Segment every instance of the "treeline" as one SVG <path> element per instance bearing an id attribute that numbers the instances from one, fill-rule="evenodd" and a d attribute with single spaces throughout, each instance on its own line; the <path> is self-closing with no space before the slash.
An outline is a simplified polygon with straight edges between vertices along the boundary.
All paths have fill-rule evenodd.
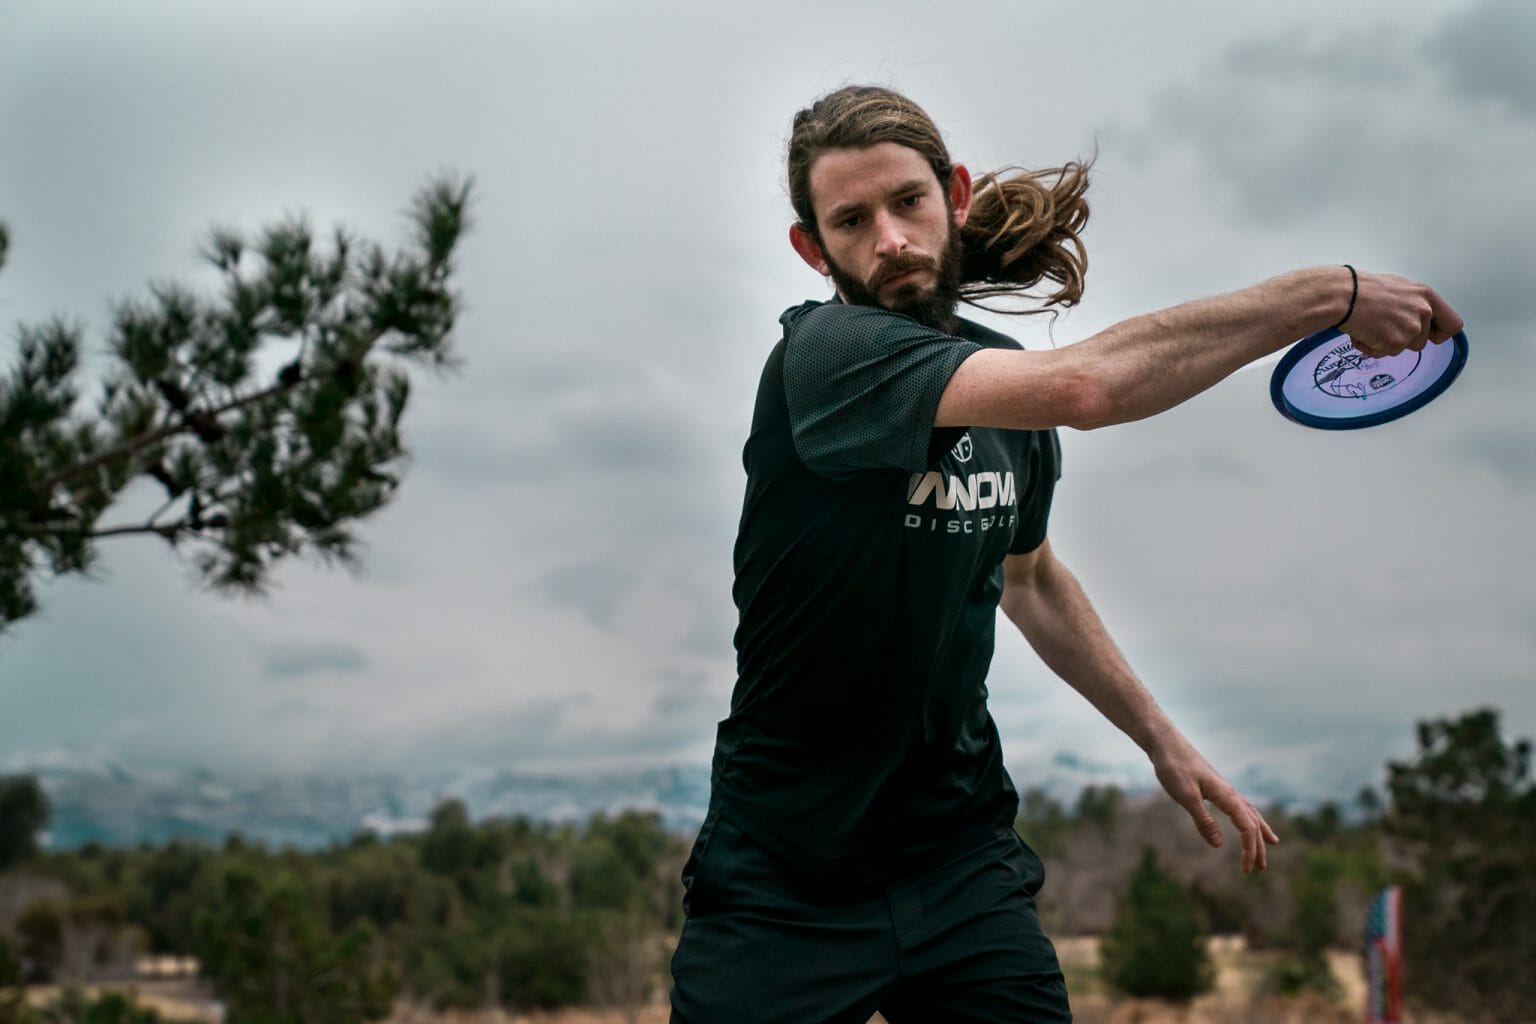
<path id="1" fill-rule="evenodd" d="M 221 849 L 185 844 L 40 853 L 35 836 L 47 819 L 46 800 L 33 779 L 0 780 L 0 1024 L 46 1021 L 98 1024 L 154 1024 L 131 1007 L 40 1017 L 18 1007 L 21 985 L 109 977 L 139 951 L 195 956 L 226 1008 L 228 1024 L 322 1021 L 345 1024 L 383 1018 L 397 999 L 436 1009 L 501 1007 L 514 1012 L 576 1004 L 640 1008 L 663 991 L 670 948 L 681 926 L 679 873 L 689 839 L 667 833 L 653 815 L 630 813 L 573 827 L 509 820 L 471 822 L 462 803 L 443 803 L 423 833 L 384 840 L 367 834 L 319 853 L 277 852 L 232 837 Z M 1402 885 L 1405 985 L 1413 1001 L 1473 1021 L 1522 1020 L 1536 995 L 1536 797 L 1528 741 L 1506 743 L 1494 710 L 1420 724 L 1417 757 L 1387 766 L 1387 789 L 1302 812 L 1265 811 L 1282 838 L 1265 873 L 1240 874 L 1234 848 L 1206 848 L 1183 811 L 1162 796 L 1089 787 L 1068 805 L 1027 790 L 1018 827 L 1048 866 L 1039 909 L 1050 933 L 1101 935 L 1101 982 L 1125 994 L 1187 999 L 1211 984 L 1204 937 L 1214 933 L 1242 935 L 1250 949 L 1268 951 L 1271 992 L 1333 992 L 1326 951 L 1361 948 L 1367 903 L 1386 884 Z"/>
<path id="2" fill-rule="evenodd" d="M 1240 874 L 1228 822 L 1228 846 L 1213 851 L 1197 837 L 1186 813 L 1159 794 L 1131 798 L 1112 788 L 1086 788 L 1069 807 L 1035 790 L 1024 794 L 1018 831 L 1040 852 L 1048 870 L 1039 908 L 1050 933 L 1103 935 L 1101 976 L 1125 994 L 1190 998 L 1211 982 L 1203 937 L 1212 933 L 1242 935 L 1248 948 L 1269 952 L 1271 991 L 1336 993 L 1325 955 L 1329 949 L 1362 950 L 1369 901 L 1385 885 L 1403 886 L 1402 930 L 1405 992 L 1418 1006 L 1451 1012 L 1468 1021 L 1527 1021 L 1536 997 L 1536 854 L 1536 785 L 1531 776 L 1531 741 L 1505 742 L 1496 710 L 1484 709 L 1418 724 L 1416 757 L 1387 765 L 1385 794 L 1365 788 L 1347 805 L 1326 803 L 1304 812 L 1265 811 L 1283 841 L 1269 850 L 1269 871 Z"/>
<path id="3" fill-rule="evenodd" d="M 121 976 L 137 952 L 195 956 L 226 1008 L 228 1023 L 322 1021 L 337 1024 L 381 1019 L 399 997 L 436 1009 L 499 1007 L 514 1011 L 585 1004 L 637 1007 L 650 999 L 664 978 L 668 939 L 680 926 L 680 870 L 687 840 L 664 831 L 655 815 L 636 813 L 596 818 L 580 829 L 517 819 L 471 823 L 463 803 L 449 800 L 436 808 L 424 833 L 383 840 L 368 833 L 322 852 L 274 851 L 233 837 L 219 850 L 180 842 L 126 849 L 90 845 L 71 853 L 34 855 L 0 887 L 0 986 Z M 12 904 L 24 902 L 6 926 L 6 887 Z M 8 791 L 26 790 L 28 780 L 15 780 Z"/>

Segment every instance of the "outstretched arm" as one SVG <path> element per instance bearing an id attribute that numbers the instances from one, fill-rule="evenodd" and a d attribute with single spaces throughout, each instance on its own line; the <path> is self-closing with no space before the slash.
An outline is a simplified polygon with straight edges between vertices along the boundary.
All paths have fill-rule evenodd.
<path id="1" fill-rule="evenodd" d="M 1045 663 L 1146 752 L 1165 791 L 1190 814 L 1201 836 L 1214 848 L 1224 843 L 1220 826 L 1207 807 L 1207 800 L 1230 818 L 1243 840 L 1242 869 L 1267 868 L 1267 847 L 1279 839 L 1255 807 L 1232 787 L 1174 726 L 1130 668 L 1073 574 L 1054 556 L 1048 539 L 1032 553 L 1010 556 L 1004 561 L 1005 589 L 1000 605 Z"/>
<path id="2" fill-rule="evenodd" d="M 1240 367 L 1340 321 L 1350 311 L 1344 328 L 1363 353 L 1380 357 L 1445 341 L 1463 328 L 1462 318 L 1432 288 L 1400 276 L 1360 272 L 1354 308 L 1348 311 L 1352 285 L 1349 269 L 1339 266 L 1296 271 L 1229 294 L 1202 299 L 1121 322 L 1078 343 L 1052 351 L 983 350 L 970 355 L 952 375 L 936 411 L 935 426 L 978 426 L 1030 429 L 1065 426 L 1085 429 L 1135 420 L 1163 412 L 1210 387 Z"/>

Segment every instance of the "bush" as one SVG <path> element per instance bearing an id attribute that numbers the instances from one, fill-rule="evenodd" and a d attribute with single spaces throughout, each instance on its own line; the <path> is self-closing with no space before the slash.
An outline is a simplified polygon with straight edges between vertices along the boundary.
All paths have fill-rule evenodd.
<path id="1" fill-rule="evenodd" d="M 1205 945 L 1205 935 L 1191 895 L 1181 884 L 1158 867 L 1155 852 L 1148 847 L 1118 907 L 1116 917 L 1101 946 L 1101 970 L 1106 982 L 1127 995 L 1185 1001 L 1212 988 L 1214 970 Z"/>

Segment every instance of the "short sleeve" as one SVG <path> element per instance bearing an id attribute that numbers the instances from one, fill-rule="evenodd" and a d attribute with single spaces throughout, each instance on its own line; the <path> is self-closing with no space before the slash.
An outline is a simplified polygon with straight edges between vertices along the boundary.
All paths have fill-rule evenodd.
<path id="1" fill-rule="evenodd" d="M 916 471 L 927 466 L 934 420 L 942 393 L 959 364 L 982 346 L 932 330 L 903 315 L 871 307 L 831 303 L 793 310 L 785 315 L 784 390 L 795 452 L 812 471 L 831 478 L 844 478 L 862 470 L 886 468 Z"/>
<path id="2" fill-rule="evenodd" d="M 1038 548 L 1045 540 L 1055 485 L 1061 476 L 1061 448 L 1057 432 L 1053 429 L 1032 432 L 1028 453 L 1031 464 L 1027 487 L 1018 497 L 1018 510 L 1019 520 L 1010 549 L 1010 554 L 1025 554 Z"/>

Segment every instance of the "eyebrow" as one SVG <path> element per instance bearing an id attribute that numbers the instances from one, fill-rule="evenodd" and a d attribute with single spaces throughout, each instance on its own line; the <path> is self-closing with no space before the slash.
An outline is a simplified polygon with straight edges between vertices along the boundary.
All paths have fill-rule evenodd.
<path id="1" fill-rule="evenodd" d="M 891 196 L 903 196 L 911 193 L 925 191 L 930 181 L 923 178 L 914 178 L 900 184 L 890 191 Z M 863 208 L 863 202 L 853 201 L 839 205 L 827 214 L 828 223 L 834 223 L 843 219 L 850 214 Z"/>

